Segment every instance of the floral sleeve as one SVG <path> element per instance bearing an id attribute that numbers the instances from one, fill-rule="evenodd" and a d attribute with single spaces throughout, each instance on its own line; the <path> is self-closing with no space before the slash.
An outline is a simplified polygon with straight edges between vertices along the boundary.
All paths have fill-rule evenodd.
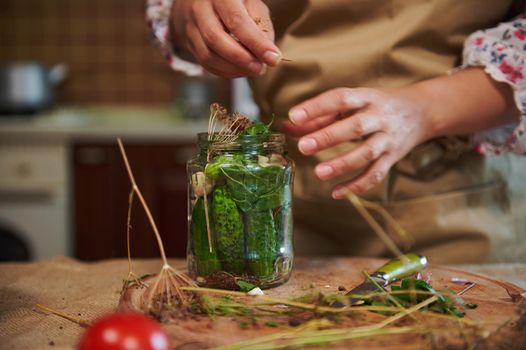
<path id="1" fill-rule="evenodd" d="M 170 36 L 169 24 L 171 7 L 174 0 L 147 0 L 146 5 L 146 19 L 153 37 L 153 41 L 157 43 L 166 59 L 172 68 L 177 71 L 183 72 L 189 76 L 196 76 L 203 75 L 204 71 L 200 65 L 181 59 L 175 54 L 174 49 L 171 43 Z"/>
<path id="2" fill-rule="evenodd" d="M 520 119 L 516 123 L 474 134 L 474 140 L 480 153 L 487 154 L 500 154 L 506 152 L 512 152 L 526 155 L 526 33 L 526 12 L 520 16 L 509 22 L 502 23 L 494 28 L 478 31 L 470 35 L 465 42 L 462 67 L 483 66 L 488 74 L 497 81 L 507 83 L 513 88 L 515 102 L 521 113 Z"/>

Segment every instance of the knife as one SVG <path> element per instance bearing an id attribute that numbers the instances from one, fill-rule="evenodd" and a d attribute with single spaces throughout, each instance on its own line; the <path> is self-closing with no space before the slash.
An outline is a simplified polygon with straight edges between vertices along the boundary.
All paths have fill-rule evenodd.
<path id="1" fill-rule="evenodd" d="M 359 305 L 365 302 L 359 298 L 359 295 L 365 295 L 381 291 L 385 291 L 386 286 L 391 283 L 402 278 L 407 277 L 424 269 L 428 265 L 427 257 L 413 253 L 408 253 L 389 261 L 369 276 L 381 287 L 381 290 L 367 277 L 364 282 L 345 294 L 349 297 L 350 305 Z"/>

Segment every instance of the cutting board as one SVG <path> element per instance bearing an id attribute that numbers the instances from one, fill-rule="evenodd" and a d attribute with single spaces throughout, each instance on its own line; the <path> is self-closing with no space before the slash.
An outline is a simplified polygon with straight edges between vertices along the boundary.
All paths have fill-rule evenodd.
<path id="1" fill-rule="evenodd" d="M 452 283 L 452 277 L 472 281 L 476 285 L 462 296 L 466 302 L 479 304 L 476 309 L 467 309 L 465 319 L 476 322 L 484 332 L 477 336 L 478 341 L 474 344 L 473 339 L 464 335 L 460 324 L 443 318 L 427 317 L 425 322 L 417 322 L 429 329 L 417 334 L 390 335 L 374 338 L 339 342 L 331 346 L 332 349 L 364 348 L 371 349 L 421 349 L 463 348 L 477 344 L 476 348 L 503 349 L 526 349 L 526 306 L 525 291 L 514 285 L 485 276 L 438 265 L 431 265 L 425 271 L 435 289 L 448 289 L 458 292 L 467 286 Z M 315 289 L 325 293 L 335 292 L 342 286 L 349 289 L 363 281 L 363 271 L 372 272 L 386 261 L 381 259 L 359 258 L 332 258 L 327 260 L 321 259 L 297 259 L 291 279 L 285 285 L 264 291 L 267 296 L 286 299 L 303 295 L 309 290 Z M 239 321 L 231 317 L 220 317 L 197 316 L 164 325 L 177 349 L 203 349 L 237 342 L 265 335 L 292 329 L 285 321 L 279 328 L 268 327 L 264 324 L 256 324 L 242 330 Z M 139 311 L 143 289 L 131 286 L 123 295 L 120 302 L 120 309 Z M 345 317 L 336 327 L 364 324 L 359 317 Z M 374 314 L 372 320 L 380 321 L 389 316 Z M 413 324 L 410 320 L 398 321 L 394 326 Z"/>

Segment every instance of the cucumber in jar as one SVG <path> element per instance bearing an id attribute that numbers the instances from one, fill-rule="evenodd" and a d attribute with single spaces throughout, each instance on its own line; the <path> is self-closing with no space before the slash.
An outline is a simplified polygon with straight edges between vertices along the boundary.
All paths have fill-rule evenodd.
<path id="1" fill-rule="evenodd" d="M 246 247 L 248 266 L 252 275 L 259 278 L 263 278 L 270 277 L 274 274 L 275 270 L 274 264 L 277 257 L 277 252 L 278 242 L 277 244 L 278 235 L 272 210 L 264 210 L 262 211 L 252 211 L 244 213 L 246 226 Z"/>
<path id="2" fill-rule="evenodd" d="M 228 190 L 225 186 L 218 186 L 213 190 L 211 210 L 213 225 L 217 240 L 218 255 L 222 264 L 223 269 L 227 272 L 240 275 L 244 272 L 244 238 L 242 217 L 237 207 Z"/>
<path id="3" fill-rule="evenodd" d="M 212 245 L 212 251 L 210 251 L 206 221 L 206 214 L 204 202 L 204 198 L 200 196 L 197 200 L 192 211 L 191 230 L 191 246 L 196 266 L 197 272 L 199 276 L 205 277 L 214 272 L 221 270 L 221 265 L 217 253 L 217 246 Z"/>

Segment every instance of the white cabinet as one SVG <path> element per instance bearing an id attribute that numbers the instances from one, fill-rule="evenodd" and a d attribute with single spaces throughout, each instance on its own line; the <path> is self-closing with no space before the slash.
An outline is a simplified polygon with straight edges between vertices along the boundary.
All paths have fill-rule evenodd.
<path id="1" fill-rule="evenodd" d="M 69 217 L 70 207 L 68 172 L 68 150 L 67 145 L 59 142 L 32 142 L 31 139 L 24 138 L 19 140 L 12 139 L 8 141 L 0 140 L 0 226 L 20 236 L 28 244 L 34 260 L 59 255 L 71 255 L 72 249 Z"/>

